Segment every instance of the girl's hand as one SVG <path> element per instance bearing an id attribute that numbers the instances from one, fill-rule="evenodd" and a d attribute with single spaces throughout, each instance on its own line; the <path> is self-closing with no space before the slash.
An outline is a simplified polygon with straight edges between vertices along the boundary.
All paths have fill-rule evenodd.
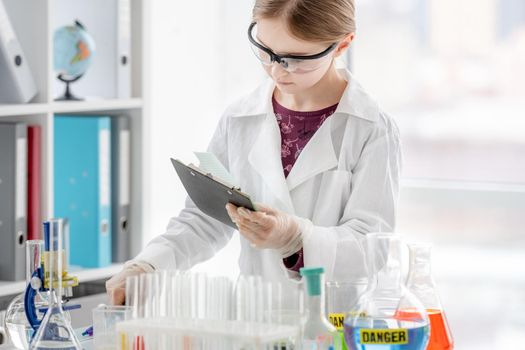
<path id="1" fill-rule="evenodd" d="M 256 204 L 258 211 L 251 211 L 242 207 L 237 207 L 230 203 L 226 205 L 227 212 L 232 220 L 237 226 L 241 234 L 252 243 L 252 246 L 263 249 L 275 249 L 279 251 L 283 258 L 293 255 L 302 248 L 302 233 L 300 227 L 300 218 L 288 214 L 279 210 L 271 208 L 262 204 Z"/>
<path id="2" fill-rule="evenodd" d="M 141 261 L 135 262 L 130 262 L 126 263 L 121 271 L 108 280 L 106 282 L 106 289 L 109 300 L 112 305 L 125 305 L 125 291 L 126 281 L 127 277 L 153 272 L 154 270 L 149 264 Z"/>

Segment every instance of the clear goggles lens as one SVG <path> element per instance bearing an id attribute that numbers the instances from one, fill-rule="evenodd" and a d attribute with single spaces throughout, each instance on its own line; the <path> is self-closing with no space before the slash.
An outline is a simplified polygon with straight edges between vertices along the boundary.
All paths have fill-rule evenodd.
<path id="1" fill-rule="evenodd" d="M 304 60 L 291 58 L 281 58 L 279 62 L 275 61 L 272 61 L 270 54 L 252 44 L 251 43 L 251 48 L 257 58 L 260 60 L 263 65 L 270 66 L 275 62 L 280 64 L 283 69 L 289 72 L 298 74 L 311 72 L 321 67 L 326 60 L 332 56 L 329 54 L 325 56 L 315 59 L 308 59 Z"/>

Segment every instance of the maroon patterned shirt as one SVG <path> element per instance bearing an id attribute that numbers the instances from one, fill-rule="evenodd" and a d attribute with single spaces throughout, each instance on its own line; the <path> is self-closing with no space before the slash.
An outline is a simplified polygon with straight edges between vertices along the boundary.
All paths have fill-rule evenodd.
<path id="1" fill-rule="evenodd" d="M 301 152 L 314 134 L 328 117 L 334 113 L 338 104 L 317 111 L 305 112 L 295 111 L 288 109 L 281 105 L 272 97 L 273 108 L 280 129 L 281 139 L 281 158 L 285 177 L 287 177 Z M 289 270 L 297 271 L 304 266 L 303 253 L 303 249 L 289 257 L 283 259 L 284 264 Z"/>

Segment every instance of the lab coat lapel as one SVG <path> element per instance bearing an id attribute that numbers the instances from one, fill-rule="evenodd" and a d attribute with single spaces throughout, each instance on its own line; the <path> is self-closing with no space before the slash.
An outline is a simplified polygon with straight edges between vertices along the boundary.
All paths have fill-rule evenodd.
<path id="1" fill-rule="evenodd" d="M 281 154 L 280 133 L 278 125 L 273 114 L 267 112 L 262 123 L 261 129 L 248 155 L 248 160 L 257 173 L 261 174 L 261 177 L 268 187 L 281 202 L 287 212 L 294 214 L 294 210 L 288 187 L 285 178 L 281 158 Z"/>
<path id="2" fill-rule="evenodd" d="M 326 120 L 309 141 L 297 159 L 286 180 L 289 191 L 316 175 L 337 166 L 338 160 L 332 142 L 331 128 L 332 120 L 335 116 L 335 114 Z"/>
<path id="3" fill-rule="evenodd" d="M 378 117 L 378 110 L 377 103 L 373 102 L 351 75 L 350 71 L 346 70 L 340 70 L 348 84 L 334 114 L 327 119 L 308 142 L 296 161 L 287 178 L 287 184 L 290 191 L 309 179 L 318 174 L 331 169 L 338 165 L 338 157 L 335 152 L 332 137 L 332 132 L 337 132 L 334 122 L 336 118 L 352 116 L 368 120 L 374 122 Z"/>

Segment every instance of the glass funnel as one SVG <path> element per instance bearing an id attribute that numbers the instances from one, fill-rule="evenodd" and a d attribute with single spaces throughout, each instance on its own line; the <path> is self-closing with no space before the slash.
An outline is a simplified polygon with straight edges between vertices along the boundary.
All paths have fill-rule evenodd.
<path id="1" fill-rule="evenodd" d="M 307 316 L 303 327 L 302 342 L 302 349 L 307 350 L 328 350 L 334 348 L 334 340 L 338 341 L 336 328 L 330 323 L 325 314 L 325 295 L 324 272 L 324 268 L 320 267 L 304 267 L 300 269 L 300 273 L 305 281 Z"/>
<path id="2" fill-rule="evenodd" d="M 48 306 L 44 317 L 31 343 L 31 349 L 36 349 L 40 350 L 47 349 L 76 349 L 81 350 L 82 348 L 62 307 L 63 283 L 62 275 L 65 275 L 65 254 L 62 228 L 63 224 L 61 219 L 53 219 L 44 224 L 44 233 L 46 244 L 43 254 L 45 280 L 44 285 L 48 290 Z"/>
<path id="3" fill-rule="evenodd" d="M 367 290 L 358 300 L 354 307 L 348 312 L 344 322 L 344 330 L 347 349 L 374 350 L 424 350 L 428 342 L 430 330 L 428 316 L 421 302 L 406 288 L 402 279 L 402 242 L 399 236 L 386 233 L 367 234 L 367 255 L 369 275 L 369 284 Z"/>
<path id="4" fill-rule="evenodd" d="M 23 293 L 16 296 L 9 305 L 6 311 L 5 322 L 5 326 L 8 336 L 13 344 L 18 349 L 28 349 L 34 331 L 27 319 L 24 306 L 24 293 Z M 30 240 L 26 242 L 26 286 L 29 285 L 33 272 L 40 266 L 42 249 L 44 242 L 41 240 Z M 48 304 L 39 297 L 38 295 L 35 301 L 36 307 L 42 307 Z"/>
<path id="5" fill-rule="evenodd" d="M 410 264 L 409 273 L 407 283 L 407 287 L 423 304 L 429 316 L 431 327 L 431 331 L 430 338 L 427 350 L 449 350 L 453 349 L 453 340 L 448 323 L 436 290 L 436 286 L 431 274 L 431 244 L 419 243 L 409 244 Z"/>

